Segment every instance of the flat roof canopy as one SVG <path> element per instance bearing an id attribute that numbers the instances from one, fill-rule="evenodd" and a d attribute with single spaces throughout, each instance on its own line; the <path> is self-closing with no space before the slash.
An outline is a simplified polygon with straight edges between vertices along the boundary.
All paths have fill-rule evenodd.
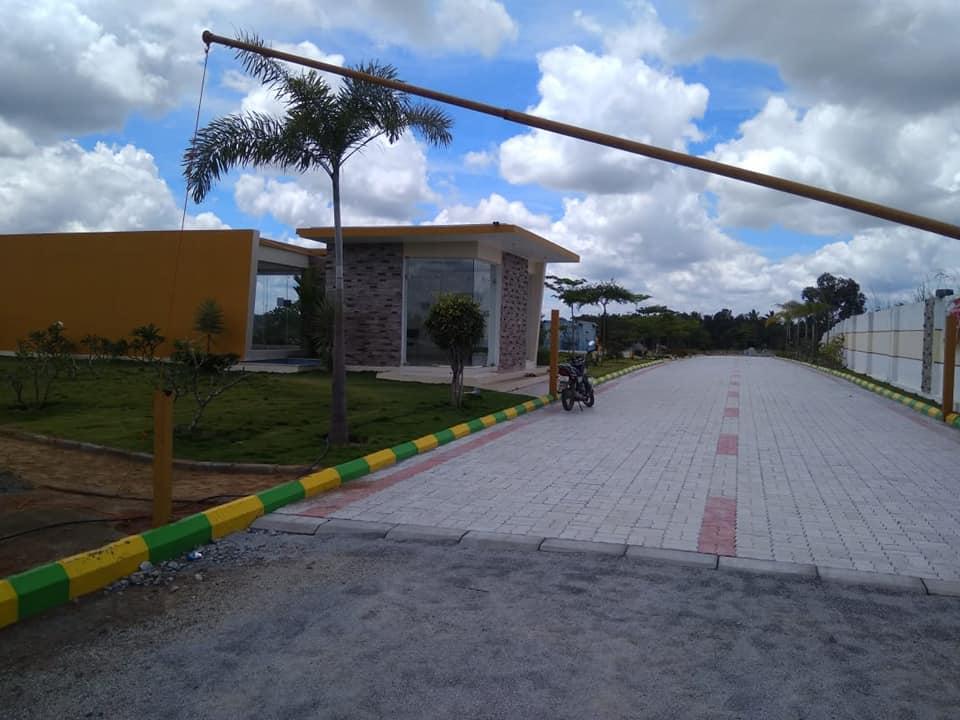
<path id="1" fill-rule="evenodd" d="M 409 241 L 446 243 L 451 242 L 478 242 L 529 259 L 551 263 L 575 263 L 581 261 L 578 255 L 538 235 L 518 226 L 507 224 L 494 223 L 489 224 L 439 225 L 347 227 L 342 228 L 344 243 L 376 243 Z M 326 243 L 333 243 L 335 229 L 331 227 L 297 228 L 297 234 L 304 238 Z"/>

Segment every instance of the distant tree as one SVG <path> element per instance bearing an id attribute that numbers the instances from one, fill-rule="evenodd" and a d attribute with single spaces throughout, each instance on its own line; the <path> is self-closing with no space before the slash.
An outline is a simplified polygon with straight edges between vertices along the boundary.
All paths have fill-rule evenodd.
<path id="1" fill-rule="evenodd" d="M 423 326 L 437 347 L 448 351 L 452 373 L 451 392 L 451 405 L 459 408 L 462 404 L 464 367 L 474 349 L 484 336 L 485 320 L 479 303 L 467 294 L 446 293 L 441 295 L 431 307 Z"/>
<path id="2" fill-rule="evenodd" d="M 816 286 L 807 286 L 802 292 L 802 299 L 808 302 L 821 303 L 827 307 L 820 319 L 830 327 L 842 320 L 865 312 L 866 299 L 857 282 L 849 278 L 837 277 L 829 273 L 823 273 L 818 277 Z"/>
<path id="3" fill-rule="evenodd" d="M 574 312 L 577 296 L 571 292 L 586 284 L 587 280 L 583 278 L 569 278 L 552 275 L 546 275 L 545 286 L 553 292 L 553 296 L 561 302 L 569 307 L 570 311 L 571 321 L 575 320 Z"/>
<path id="4" fill-rule="evenodd" d="M 585 306 L 598 306 L 602 308 L 601 323 L 601 339 L 602 343 L 607 343 L 607 331 L 606 322 L 608 313 L 607 308 L 609 303 L 621 304 L 636 303 L 642 302 L 650 297 L 649 295 L 635 293 L 618 284 L 614 280 L 577 286 L 567 293 L 568 299 L 579 307 Z"/>
<path id="5" fill-rule="evenodd" d="M 786 339 L 789 345 L 792 334 L 796 354 L 805 353 L 803 339 L 807 340 L 808 349 L 811 354 L 815 354 L 819 340 L 817 332 L 818 328 L 827 329 L 824 318 L 828 317 L 830 308 L 826 303 L 809 301 L 804 303 L 792 300 L 780 305 L 780 310 L 766 318 L 767 326 L 782 322 L 786 327 Z"/>

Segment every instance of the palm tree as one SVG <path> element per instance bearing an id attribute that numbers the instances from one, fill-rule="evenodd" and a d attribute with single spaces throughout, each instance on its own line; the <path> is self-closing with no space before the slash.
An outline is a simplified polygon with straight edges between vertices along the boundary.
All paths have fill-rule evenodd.
<path id="1" fill-rule="evenodd" d="M 304 173 L 319 166 L 331 178 L 334 221 L 334 328 L 329 442 L 340 445 L 348 441 L 343 300 L 343 244 L 341 222 L 340 183 L 342 167 L 347 160 L 381 136 L 393 144 L 409 128 L 431 145 L 444 146 L 450 143 L 452 119 L 437 106 L 415 102 L 402 92 L 367 82 L 344 78 L 337 89 L 331 88 L 323 76 L 315 70 L 294 74 L 282 63 L 248 50 L 238 50 L 236 56 L 247 72 L 261 80 L 287 108 L 283 118 L 255 112 L 238 113 L 215 119 L 199 131 L 191 148 L 186 151 L 183 162 L 187 186 L 196 203 L 200 203 L 220 177 L 234 167 L 272 167 Z M 357 66 L 356 70 L 396 81 L 397 71 L 391 66 L 374 62 Z M 262 46 L 260 37 L 241 35 L 241 41 Z"/>
<path id="2" fill-rule="evenodd" d="M 795 350 L 798 356 L 802 350 L 800 332 L 800 322 L 803 326 L 804 335 L 811 347 L 811 353 L 815 355 L 816 345 L 816 339 L 815 334 L 817 317 L 830 307 L 823 303 L 811 301 L 803 303 L 795 300 L 791 300 L 779 305 L 781 311 L 768 315 L 766 322 L 767 326 L 783 321 L 787 326 L 787 337 L 788 343 L 790 338 L 790 328 L 796 326 Z M 811 318 L 813 322 L 813 329 L 810 328 Z"/>

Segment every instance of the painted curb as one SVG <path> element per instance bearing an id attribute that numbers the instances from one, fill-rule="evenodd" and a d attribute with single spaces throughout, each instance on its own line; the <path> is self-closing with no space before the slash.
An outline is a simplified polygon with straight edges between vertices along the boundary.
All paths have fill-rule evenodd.
<path id="1" fill-rule="evenodd" d="M 960 429 L 960 413 L 949 413 L 945 419 L 941 408 L 908 396 L 902 393 L 891 390 L 876 383 L 870 382 L 851 374 L 787 358 L 781 358 L 790 362 L 849 381 L 865 389 L 901 403 L 914 410 L 932 418 L 943 421 L 949 426 Z"/>
<path id="2" fill-rule="evenodd" d="M 434 449 L 470 434 L 523 415 L 553 403 L 557 398 L 548 394 L 464 423 L 306 475 L 296 480 L 206 510 L 165 526 L 127 537 L 102 547 L 30 569 L 0 580 L 0 628 L 98 590 L 137 571 L 142 562 L 149 561 L 154 564 L 177 557 L 211 541 L 245 529 L 260 517 L 281 507 L 336 488 L 343 484 Z M 626 368 L 593 379 L 595 385 L 606 383 L 638 370 L 665 362 L 656 360 Z M 325 523 L 317 529 L 325 532 Z"/>

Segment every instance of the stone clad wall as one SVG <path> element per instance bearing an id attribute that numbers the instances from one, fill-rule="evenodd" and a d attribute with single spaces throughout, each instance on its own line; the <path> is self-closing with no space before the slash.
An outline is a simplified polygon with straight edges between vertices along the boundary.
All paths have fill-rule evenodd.
<path id="1" fill-rule="evenodd" d="M 399 366 L 401 361 L 403 256 L 401 243 L 351 244 L 344 248 L 344 290 L 346 349 L 346 361 L 348 365 Z M 325 271 L 328 296 L 332 299 L 335 274 L 333 260 L 333 243 L 329 243 Z"/>
<path id="2" fill-rule="evenodd" d="M 500 313 L 499 369 L 504 370 L 522 369 L 525 365 L 526 353 L 526 332 L 529 278 L 528 261 L 524 258 L 504 252 L 502 262 L 502 293 Z"/>

